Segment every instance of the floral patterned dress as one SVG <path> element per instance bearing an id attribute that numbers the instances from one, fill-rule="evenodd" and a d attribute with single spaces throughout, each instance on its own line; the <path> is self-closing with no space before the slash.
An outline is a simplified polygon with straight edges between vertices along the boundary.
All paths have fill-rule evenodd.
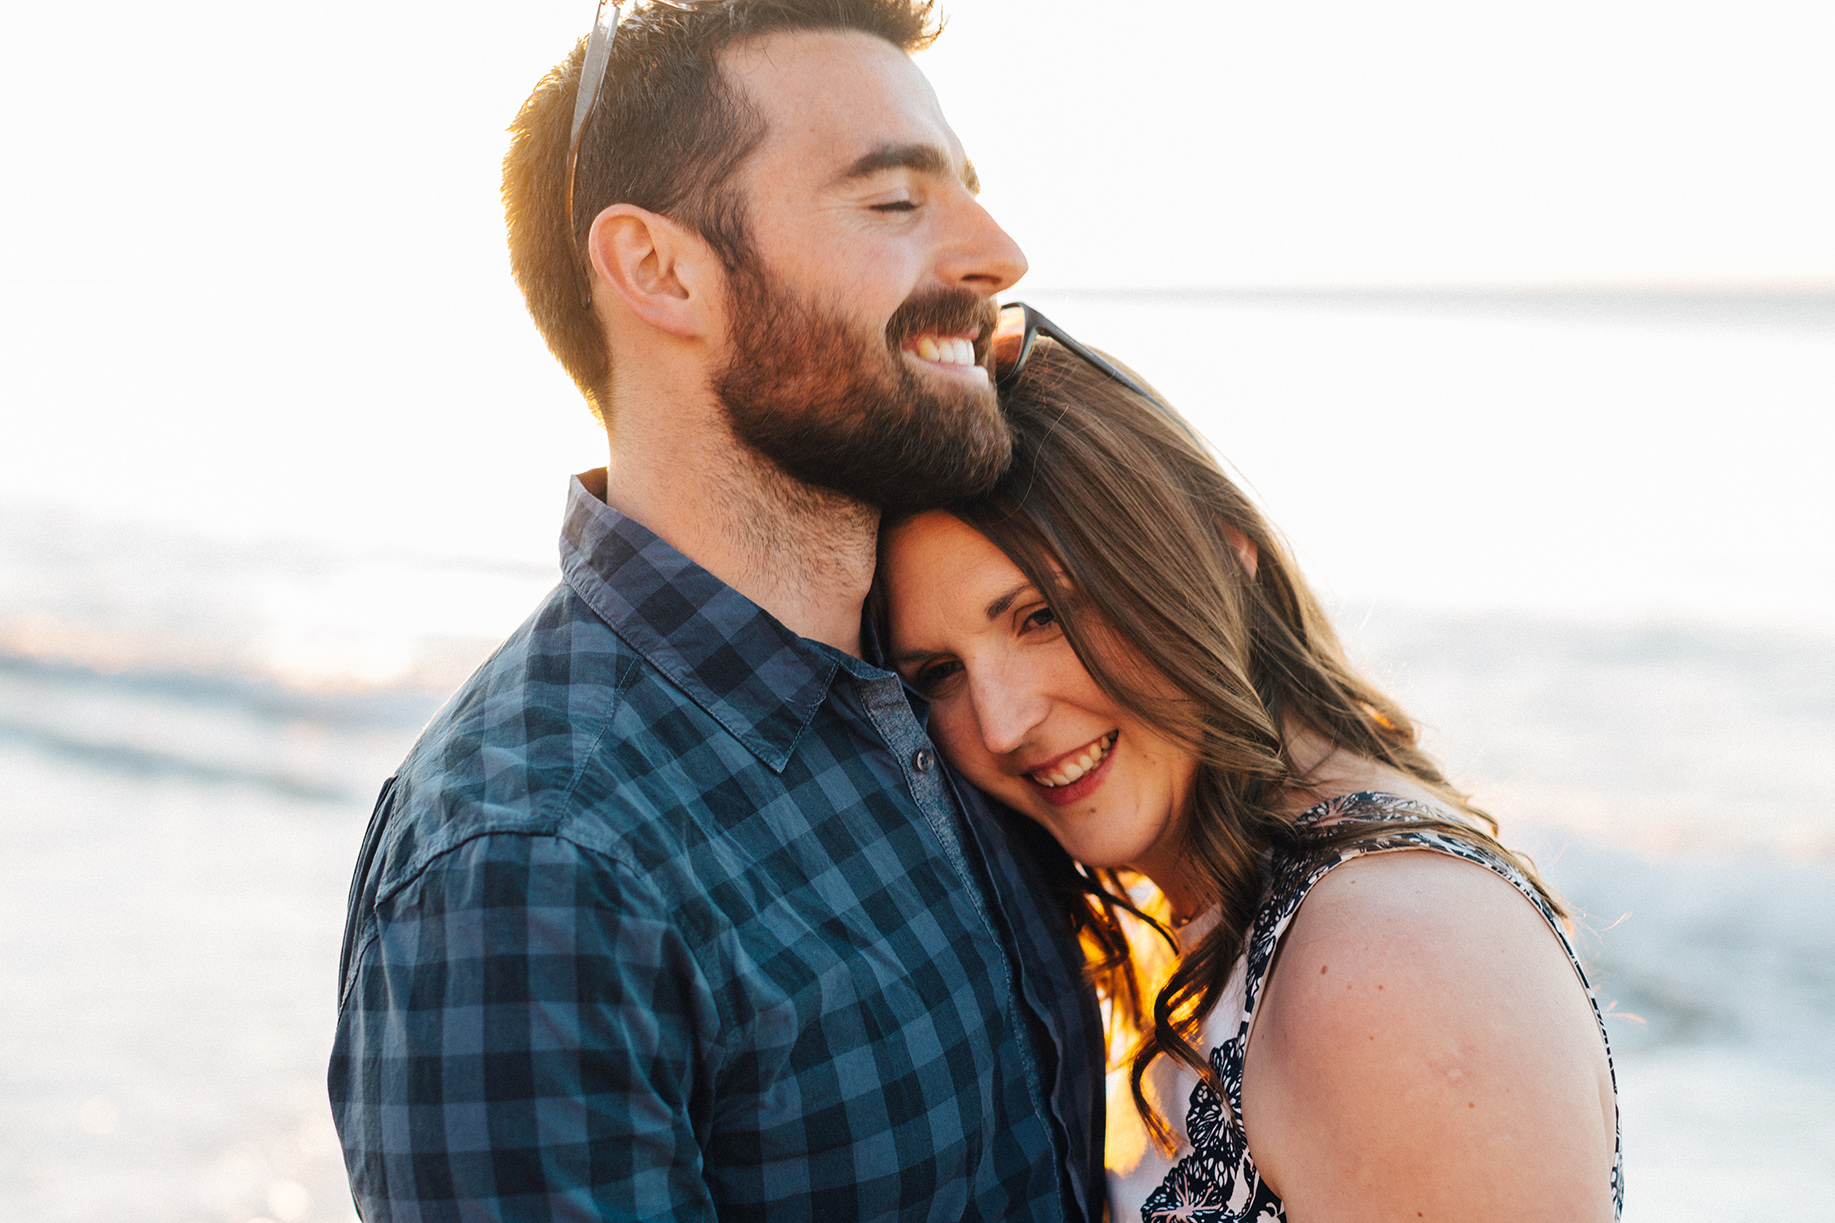
<path id="1" fill-rule="evenodd" d="M 1331 800 L 1306 812 L 1296 821 L 1301 832 L 1349 817 L 1361 821 L 1395 821 L 1399 827 L 1355 848 L 1278 856 L 1273 865 L 1270 895 L 1257 916 L 1249 936 L 1240 1009 L 1232 1037 L 1213 1047 L 1209 1060 L 1230 1098 L 1227 1112 L 1209 1086 L 1200 1080 L 1192 1090 L 1184 1124 L 1188 1145 L 1140 1209 L 1142 1223 L 1270 1223 L 1286 1219 L 1282 1202 L 1260 1177 L 1247 1144 L 1241 1117 L 1243 1052 L 1268 971 L 1287 928 L 1312 886 L 1335 866 L 1365 854 L 1404 849 L 1424 849 L 1447 853 L 1487 868 L 1508 881 L 1535 905 L 1559 940 L 1591 1000 L 1592 991 L 1557 918 L 1545 906 L 1521 872 L 1505 860 L 1430 831 L 1405 827 L 1407 821 L 1424 816 L 1445 818 L 1442 812 L 1391 794 L 1364 792 Z M 1616 1214 L 1622 1211 L 1622 1161 L 1616 1138 L 1612 1185 Z M 1596 1000 L 1592 1006 L 1604 1042 L 1606 1033 Z M 1216 1032 L 1214 1012 L 1207 1027 Z"/>

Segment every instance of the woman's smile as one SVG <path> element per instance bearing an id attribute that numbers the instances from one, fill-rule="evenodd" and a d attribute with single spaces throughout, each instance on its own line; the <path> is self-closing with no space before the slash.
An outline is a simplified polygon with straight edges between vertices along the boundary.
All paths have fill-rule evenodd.
<path id="1" fill-rule="evenodd" d="M 1026 770 L 1024 775 L 1043 791 L 1044 800 L 1056 806 L 1066 806 L 1091 794 L 1105 780 L 1112 758 L 1111 753 L 1120 734 L 1119 730 L 1112 730 L 1083 746 L 1044 764 Z"/>

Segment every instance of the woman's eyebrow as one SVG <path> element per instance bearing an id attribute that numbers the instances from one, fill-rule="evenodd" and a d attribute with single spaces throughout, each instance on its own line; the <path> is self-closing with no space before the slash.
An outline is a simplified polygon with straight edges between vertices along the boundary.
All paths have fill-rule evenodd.
<path id="1" fill-rule="evenodd" d="M 990 620 L 996 619 L 1005 613 L 1016 599 L 1022 594 L 1032 590 L 1031 582 L 1024 582 L 987 604 L 985 611 L 986 618 Z"/>
<path id="2" fill-rule="evenodd" d="M 898 670 L 913 664 L 936 656 L 934 651 L 917 650 L 900 653 L 891 659 L 893 669 Z"/>

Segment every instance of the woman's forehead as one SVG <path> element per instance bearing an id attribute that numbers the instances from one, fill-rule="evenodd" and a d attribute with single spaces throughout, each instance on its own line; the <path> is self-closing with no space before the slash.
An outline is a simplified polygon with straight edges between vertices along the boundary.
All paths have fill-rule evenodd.
<path id="1" fill-rule="evenodd" d="M 884 549 L 889 571 L 887 577 L 896 585 L 910 585 L 909 579 L 921 579 L 927 575 L 954 573 L 959 581 L 984 571 L 1019 573 L 1018 569 L 1008 557 L 982 533 L 947 511 L 934 510 L 919 514 L 889 529 Z"/>
<path id="2" fill-rule="evenodd" d="M 894 621 L 943 618 L 969 627 L 1000 613 L 1015 594 L 1031 587 L 1020 568 L 986 536 L 948 512 L 930 511 L 891 528 L 884 546 L 884 576 Z"/>

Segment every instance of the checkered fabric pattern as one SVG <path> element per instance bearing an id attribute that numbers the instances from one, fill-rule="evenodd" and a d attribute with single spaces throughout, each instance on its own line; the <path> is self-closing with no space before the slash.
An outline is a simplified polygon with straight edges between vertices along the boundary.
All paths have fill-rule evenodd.
<path id="1" fill-rule="evenodd" d="M 1056 846 L 952 778 L 924 734 L 924 709 L 892 673 L 797 636 L 638 524 L 613 512 L 575 481 L 562 542 L 565 581 L 435 718 L 379 800 L 353 882 L 329 1089 L 358 1207 L 370 1223 L 460 1220 L 792 1219 L 1089 1220 L 1103 1201 L 1101 1023 L 1063 914 L 1039 886 L 1038 859 Z"/>

